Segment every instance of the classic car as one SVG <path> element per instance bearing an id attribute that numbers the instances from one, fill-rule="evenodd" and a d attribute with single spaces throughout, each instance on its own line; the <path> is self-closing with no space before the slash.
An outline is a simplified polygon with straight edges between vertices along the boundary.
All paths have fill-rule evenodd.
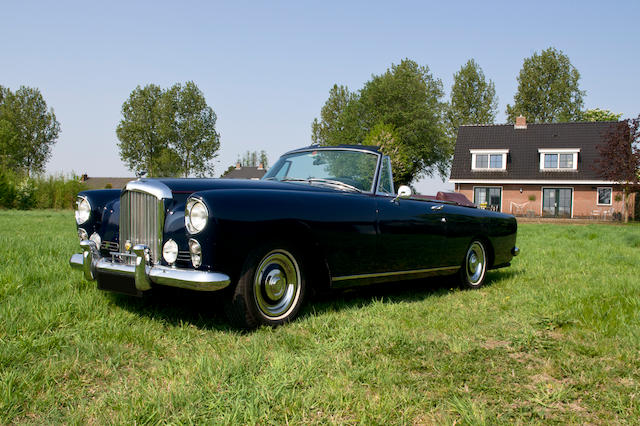
<path id="1" fill-rule="evenodd" d="M 405 185 L 395 194 L 390 158 L 374 147 L 345 145 L 332 147 L 311 146 L 291 151 L 283 155 L 261 180 L 143 178 L 129 182 L 123 190 L 92 190 L 79 193 L 75 215 L 82 252 L 71 256 L 70 266 L 82 270 L 86 280 L 96 280 L 98 289 L 140 296 L 157 286 L 173 286 L 199 291 L 219 291 L 230 320 L 241 327 L 251 328 L 261 325 L 279 325 L 295 317 L 307 295 L 312 291 L 451 274 L 466 288 L 477 288 L 483 285 L 487 270 L 507 266 L 519 250 L 516 246 L 517 221 L 513 216 L 480 209 L 451 197 L 418 197 Z"/>

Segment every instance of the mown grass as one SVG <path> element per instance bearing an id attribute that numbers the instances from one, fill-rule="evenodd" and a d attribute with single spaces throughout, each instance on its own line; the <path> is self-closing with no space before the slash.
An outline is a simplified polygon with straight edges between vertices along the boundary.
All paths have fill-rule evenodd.
<path id="1" fill-rule="evenodd" d="M 0 211 L 0 424 L 13 423 L 344 423 L 490 424 L 511 422 L 608 423 L 637 423 L 640 416 L 640 226 L 521 225 L 517 239 L 523 253 L 509 268 L 489 273 L 487 286 L 479 291 L 458 291 L 449 279 L 377 287 L 325 296 L 307 305 L 297 322 L 275 329 L 263 328 L 246 334 L 228 327 L 216 296 L 168 291 L 144 301 L 101 292 L 68 267 L 68 257 L 78 249 L 71 211 Z"/>

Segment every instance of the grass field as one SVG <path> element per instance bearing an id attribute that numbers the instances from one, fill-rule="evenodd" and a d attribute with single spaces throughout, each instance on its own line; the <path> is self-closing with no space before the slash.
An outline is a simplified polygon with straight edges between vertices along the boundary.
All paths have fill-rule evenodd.
<path id="1" fill-rule="evenodd" d="M 0 211 L 0 423 L 275 423 L 341 423 L 488 424 L 513 422 L 640 423 L 640 226 L 576 225 L 521 225 L 517 239 L 522 252 L 511 267 L 489 273 L 487 286 L 478 291 L 457 291 L 450 280 L 397 284 L 325 296 L 307 305 L 298 321 L 282 327 L 243 333 L 228 327 L 216 297 L 182 292 L 166 292 L 144 301 L 101 292 L 68 267 L 68 257 L 78 250 L 72 211 Z"/>

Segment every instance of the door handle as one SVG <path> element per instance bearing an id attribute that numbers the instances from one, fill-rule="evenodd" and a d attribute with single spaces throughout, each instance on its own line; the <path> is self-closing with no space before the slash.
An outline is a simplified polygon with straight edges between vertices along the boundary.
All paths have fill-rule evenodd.
<path id="1" fill-rule="evenodd" d="M 435 206 L 431 206 L 431 210 L 439 210 L 443 209 L 444 205 L 439 205 Z"/>

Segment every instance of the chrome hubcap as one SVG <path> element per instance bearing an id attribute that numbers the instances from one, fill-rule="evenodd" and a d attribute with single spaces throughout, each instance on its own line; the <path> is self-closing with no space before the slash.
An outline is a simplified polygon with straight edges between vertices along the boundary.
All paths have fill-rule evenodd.
<path id="1" fill-rule="evenodd" d="M 474 285 L 482 281 L 485 271 L 485 261 L 486 257 L 484 247 L 478 242 L 474 242 L 468 250 L 466 258 L 466 273 L 470 284 Z"/>
<path id="2" fill-rule="evenodd" d="M 284 250 L 274 250 L 266 255 L 259 264 L 255 274 L 254 283 L 254 292 L 255 298 L 258 308 L 262 314 L 274 320 L 280 319 L 286 317 L 295 307 L 300 294 L 300 272 L 299 267 L 294 257 L 288 252 Z"/>

